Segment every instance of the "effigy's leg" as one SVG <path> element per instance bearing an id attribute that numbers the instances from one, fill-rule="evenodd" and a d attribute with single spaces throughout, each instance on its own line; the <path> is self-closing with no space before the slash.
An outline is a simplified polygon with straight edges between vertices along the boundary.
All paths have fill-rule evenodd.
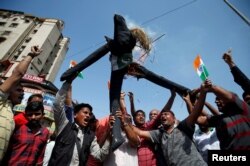
<path id="1" fill-rule="evenodd" d="M 187 93 L 191 91 L 190 89 L 174 82 L 167 79 L 154 73 L 150 71 L 144 67 L 138 64 L 134 63 L 129 66 L 128 74 L 134 76 L 138 78 L 143 78 L 147 80 L 163 87 L 171 90 L 175 90 L 180 96 L 186 95 Z"/>
<path id="2" fill-rule="evenodd" d="M 125 68 L 120 70 L 114 71 L 111 72 L 110 87 L 110 112 L 114 115 L 119 108 L 120 110 L 120 96 L 123 80 L 123 78 L 127 71 L 127 68 Z M 115 121 L 114 125 L 112 129 L 112 140 L 111 147 L 112 151 L 113 151 L 119 147 L 125 140 L 122 136 L 121 133 L 121 123 L 120 119 L 115 116 Z"/>
<path id="3" fill-rule="evenodd" d="M 86 68 L 94 63 L 104 56 L 106 54 L 109 52 L 109 48 L 107 44 L 104 45 L 100 47 L 79 63 L 74 67 L 69 69 L 63 73 L 60 79 L 62 81 L 69 79 L 71 77 L 76 75 Z"/>
<path id="4" fill-rule="evenodd" d="M 114 15 L 114 39 L 111 39 L 106 37 L 110 50 L 111 54 L 110 58 L 112 69 L 111 69 L 110 92 L 110 111 L 112 112 L 113 116 L 117 110 L 120 109 L 120 96 L 122 85 L 124 75 L 128 72 L 127 71 L 128 66 L 132 61 L 132 51 L 136 44 L 136 39 L 131 33 L 126 24 L 125 20 L 122 16 L 118 15 Z M 121 132 L 121 122 L 119 118 L 115 116 L 115 123 L 112 130 L 112 139 L 111 148 L 113 152 L 115 150 L 126 140 L 122 137 Z"/>

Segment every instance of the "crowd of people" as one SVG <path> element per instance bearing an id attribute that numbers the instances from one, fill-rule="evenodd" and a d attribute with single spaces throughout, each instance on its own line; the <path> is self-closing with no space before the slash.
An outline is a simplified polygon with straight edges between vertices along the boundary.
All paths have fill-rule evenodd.
<path id="1" fill-rule="evenodd" d="M 237 66 L 234 62 L 230 52 L 224 53 L 223 58 L 229 67 L 236 83 L 240 85 L 244 91 L 242 98 L 231 92 L 213 84 L 211 80 L 204 81 L 200 87 L 181 95 L 186 104 L 189 115 L 184 119 L 179 121 L 171 108 L 176 96 L 177 89 L 171 89 L 171 95 L 162 110 L 152 109 L 149 114 L 149 118 L 147 122 L 145 110 L 135 108 L 133 91 L 128 93 L 130 104 L 129 108 L 124 101 L 126 96 L 122 89 L 123 76 L 127 74 L 129 66 L 132 62 L 132 51 L 138 41 L 146 51 L 150 50 L 149 42 L 145 33 L 139 28 L 130 30 L 126 27 L 126 23 L 122 16 L 115 15 L 114 20 L 115 24 L 114 39 L 107 38 L 107 44 L 110 50 L 112 66 L 110 92 L 110 112 L 103 119 L 96 119 L 91 105 L 87 103 L 73 103 L 72 84 L 78 73 L 76 72 L 68 76 L 57 93 L 53 105 L 54 117 L 56 129 L 54 133 L 49 133 L 48 129 L 40 124 L 44 115 L 43 96 L 36 94 L 30 95 L 24 112 L 14 116 L 13 106 L 21 103 L 24 93 L 21 80 L 33 58 L 37 57 L 43 51 L 37 46 L 32 46 L 30 52 L 16 67 L 11 76 L 0 85 L 0 165 L 20 166 L 31 165 L 94 166 L 122 166 L 128 165 L 132 166 L 199 165 L 207 165 L 208 159 L 208 150 L 250 150 L 250 80 Z M 216 97 L 215 103 L 217 104 L 218 110 L 205 101 L 207 93 L 213 93 Z M 204 105 L 210 112 L 204 110 Z"/>

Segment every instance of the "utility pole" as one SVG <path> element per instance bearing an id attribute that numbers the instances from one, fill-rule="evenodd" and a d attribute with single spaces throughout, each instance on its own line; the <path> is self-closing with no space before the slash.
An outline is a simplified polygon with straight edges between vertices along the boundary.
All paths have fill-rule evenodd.
<path id="1" fill-rule="evenodd" d="M 225 3 L 237 14 L 250 26 L 250 22 L 246 16 L 245 16 L 239 11 L 230 3 L 229 4 L 228 0 L 224 0 Z"/>

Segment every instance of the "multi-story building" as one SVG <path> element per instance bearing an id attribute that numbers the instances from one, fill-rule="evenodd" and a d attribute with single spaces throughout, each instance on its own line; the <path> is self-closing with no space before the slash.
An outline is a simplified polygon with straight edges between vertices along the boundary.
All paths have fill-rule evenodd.
<path id="1" fill-rule="evenodd" d="M 25 83 L 26 89 L 28 88 L 29 93 L 32 91 L 42 93 L 53 98 L 56 92 L 57 88 L 52 83 L 55 79 L 55 78 L 64 59 L 68 48 L 69 42 L 69 38 L 64 38 L 62 34 L 62 30 L 64 26 L 64 22 L 62 20 L 47 18 L 41 18 L 27 14 L 17 11 L 4 10 L 0 9 L 0 75 L 2 78 L 6 78 L 10 76 L 13 70 L 20 61 L 30 52 L 31 46 L 36 45 L 43 49 L 42 53 L 32 61 L 23 80 Z M 46 115 L 47 118 L 52 119 L 52 115 L 50 111 L 47 110 Z"/>
<path id="2" fill-rule="evenodd" d="M 14 64 L 3 74 L 7 77 L 10 76 L 13 69 L 22 59 L 30 51 L 30 47 L 34 45 L 39 45 L 43 50 L 42 54 L 33 61 L 26 73 L 38 76 L 41 75 L 45 75 L 45 79 L 48 81 L 53 82 L 64 58 L 68 49 L 69 38 L 64 38 L 61 33 L 64 26 L 63 20 L 40 18 L 15 11 L 0 10 L 0 49 L 1 51 L 0 58 L 2 61 L 7 60 Z"/>

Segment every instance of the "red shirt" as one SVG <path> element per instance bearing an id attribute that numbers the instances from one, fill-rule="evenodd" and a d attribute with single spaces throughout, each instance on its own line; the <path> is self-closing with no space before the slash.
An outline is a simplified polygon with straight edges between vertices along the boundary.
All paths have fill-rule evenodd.
<path id="1" fill-rule="evenodd" d="M 146 140 L 142 138 L 140 138 L 140 143 L 141 145 L 137 148 L 138 160 L 139 166 L 156 166 L 156 157 L 154 148 L 154 144 L 150 141 Z M 159 125 L 160 119 L 160 114 L 159 114 L 156 119 L 150 121 L 145 123 L 143 126 L 139 127 L 137 127 L 141 129 L 142 130 L 150 130 L 157 129 Z"/>
<path id="2" fill-rule="evenodd" d="M 15 128 L 17 128 L 23 125 L 28 123 L 28 121 L 25 116 L 25 113 L 23 112 L 20 113 L 14 116 L 15 126 Z"/>
<path id="3" fill-rule="evenodd" d="M 9 148 L 7 153 L 9 157 L 8 160 L 8 165 L 14 166 L 21 165 L 42 165 L 43 161 L 44 154 L 48 138 L 49 138 L 49 131 L 47 128 L 41 127 L 39 131 L 35 133 L 34 133 L 29 129 L 27 125 L 23 125 L 21 126 L 15 130 L 10 140 L 10 143 Z"/>

